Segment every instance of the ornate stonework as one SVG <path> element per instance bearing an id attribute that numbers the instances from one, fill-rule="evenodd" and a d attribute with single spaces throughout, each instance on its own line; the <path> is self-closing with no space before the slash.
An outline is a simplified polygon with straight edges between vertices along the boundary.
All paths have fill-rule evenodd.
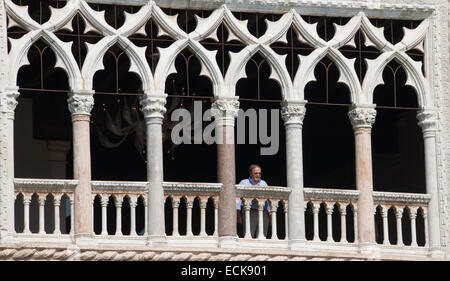
<path id="1" fill-rule="evenodd" d="M 281 116 L 286 125 L 291 124 L 298 124 L 303 125 L 303 120 L 306 112 L 305 103 L 307 102 L 292 103 L 294 102 L 283 102 L 281 105 Z"/>
<path id="2" fill-rule="evenodd" d="M 353 106 L 355 107 L 352 107 L 348 114 L 351 123 L 354 129 L 359 128 L 371 128 L 374 122 L 375 122 L 376 114 L 376 110 L 372 107 L 359 107 Z"/>
<path id="3" fill-rule="evenodd" d="M 72 115 L 90 115 L 92 109 L 94 105 L 94 99 L 93 95 L 88 93 L 84 94 L 72 93 L 68 99 L 68 101 L 67 99 L 69 111 L 70 111 Z"/>
<path id="4" fill-rule="evenodd" d="M 417 115 L 417 119 L 419 120 L 418 124 L 422 129 L 425 134 L 425 132 L 436 131 L 438 128 L 438 123 L 437 114 L 435 110 L 421 110 Z"/>
<path id="5" fill-rule="evenodd" d="M 165 96 L 163 97 L 143 96 L 140 100 L 141 109 L 144 114 L 145 119 L 154 118 L 164 118 L 164 115 L 166 111 L 165 104 L 166 104 L 166 100 Z"/>
<path id="6" fill-rule="evenodd" d="M 211 115 L 216 117 L 214 118 L 236 118 L 238 115 L 239 106 L 239 102 L 237 99 L 233 98 L 232 99 L 226 98 L 218 98 L 220 99 L 216 99 L 212 105 L 211 110 Z"/>

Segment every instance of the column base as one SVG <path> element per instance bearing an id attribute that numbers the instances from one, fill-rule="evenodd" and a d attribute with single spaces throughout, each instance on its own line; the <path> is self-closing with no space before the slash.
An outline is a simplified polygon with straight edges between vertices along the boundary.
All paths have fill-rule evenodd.
<path id="1" fill-rule="evenodd" d="M 79 245 L 86 245 L 90 246 L 91 245 L 97 245 L 97 244 L 93 238 L 93 236 L 92 234 L 84 233 L 78 233 L 80 234 L 75 234 L 73 237 L 76 244 Z"/>
<path id="2" fill-rule="evenodd" d="M 445 252 L 441 249 L 443 248 L 437 247 L 434 247 L 430 248 L 430 257 L 433 258 L 440 259 L 444 259 L 446 255 L 445 256 Z"/>
<path id="3" fill-rule="evenodd" d="M 366 256 L 367 259 L 372 260 L 379 260 L 380 258 L 380 253 L 379 248 L 377 243 L 369 242 L 361 242 L 363 243 L 359 243 L 359 253 L 365 256 Z"/>
<path id="4" fill-rule="evenodd" d="M 306 241 L 306 239 L 292 239 L 288 242 L 290 250 L 302 250 L 307 248 Z"/>
<path id="5" fill-rule="evenodd" d="M 163 246 L 167 245 L 166 235 L 149 235 L 147 241 L 147 245 L 152 246 Z"/>
<path id="6" fill-rule="evenodd" d="M 238 248 L 237 237 L 233 236 L 222 236 L 224 237 L 219 237 L 219 247 L 222 248 Z"/>

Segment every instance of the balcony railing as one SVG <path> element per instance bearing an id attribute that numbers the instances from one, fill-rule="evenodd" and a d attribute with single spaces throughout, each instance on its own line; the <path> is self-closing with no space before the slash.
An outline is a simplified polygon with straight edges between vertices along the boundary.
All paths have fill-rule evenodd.
<path id="1" fill-rule="evenodd" d="M 15 179 L 15 230 L 18 235 L 57 235 L 73 234 L 74 191 L 78 181 L 71 180 Z M 218 200 L 221 184 L 210 183 L 164 182 L 166 236 L 169 244 L 173 244 L 200 241 L 200 245 L 217 245 L 218 229 Z M 148 232 L 147 217 L 147 182 L 91 181 L 94 220 L 94 237 L 113 239 L 144 240 Z M 320 188 L 304 188 L 306 240 L 310 243 L 323 243 L 341 245 L 355 245 L 358 240 L 358 231 L 357 202 L 360 191 Z M 273 186 L 261 187 L 236 185 L 237 200 L 241 199 L 242 203 L 243 228 L 239 240 L 244 246 L 265 241 L 264 245 L 283 248 L 288 246 L 289 200 L 290 188 Z M 428 245 L 427 208 L 431 195 L 387 192 L 374 192 L 374 212 L 377 225 L 377 242 L 382 245 L 424 247 Z M 272 213 L 268 221 L 269 229 L 264 229 L 264 216 L 268 206 Z M 258 221 L 257 233 L 252 235 L 250 230 L 254 219 Z M 256 216 L 250 216 L 252 208 Z M 419 218 L 421 223 L 415 223 Z"/>

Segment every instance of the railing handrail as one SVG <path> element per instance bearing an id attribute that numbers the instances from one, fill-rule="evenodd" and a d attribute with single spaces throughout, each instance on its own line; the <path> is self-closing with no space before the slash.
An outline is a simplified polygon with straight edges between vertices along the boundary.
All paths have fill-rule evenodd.
<path id="1" fill-rule="evenodd" d="M 357 202 L 359 195 L 359 190 L 334 189 L 326 188 L 304 188 L 304 197 L 305 201 L 334 201 L 353 202 Z"/>
<path id="2" fill-rule="evenodd" d="M 408 205 L 413 206 L 415 205 L 420 206 L 424 206 L 422 205 L 428 206 L 428 204 L 431 199 L 431 195 L 429 194 L 410 193 L 390 192 L 386 192 L 374 191 L 373 196 L 375 205 Z"/>
<path id="3" fill-rule="evenodd" d="M 14 181 L 15 192 L 32 192 L 61 193 L 73 193 L 75 189 L 78 184 L 78 180 L 56 179 L 46 179 L 24 178 L 15 178 Z"/>
<path id="4" fill-rule="evenodd" d="M 78 180 L 70 179 L 51 179 L 29 178 L 14 178 L 15 192 L 28 192 L 73 193 L 78 183 Z M 190 182 L 163 182 L 163 187 L 166 195 L 176 194 L 197 196 L 200 195 L 218 195 L 222 186 L 222 183 Z M 379 205 L 423 205 L 427 206 L 431 198 L 430 194 L 390 192 L 373 191 L 374 204 Z M 353 190 L 304 187 L 304 194 L 305 201 L 336 201 L 355 202 L 358 200 L 359 190 Z M 264 186 L 266 187 L 247 185 L 242 185 L 236 184 L 236 191 L 237 197 L 276 199 L 287 200 L 292 188 L 279 186 Z M 137 193 L 144 193 L 148 191 L 148 181 L 104 181 L 96 180 L 90 182 L 93 192 L 100 193 L 104 192 Z"/>
<path id="5" fill-rule="evenodd" d="M 288 187 L 274 186 L 265 186 L 245 185 L 241 185 L 237 184 L 236 187 L 236 193 L 237 197 L 245 197 L 253 199 L 257 198 L 264 199 L 280 199 L 287 200 L 292 189 L 292 188 Z"/>

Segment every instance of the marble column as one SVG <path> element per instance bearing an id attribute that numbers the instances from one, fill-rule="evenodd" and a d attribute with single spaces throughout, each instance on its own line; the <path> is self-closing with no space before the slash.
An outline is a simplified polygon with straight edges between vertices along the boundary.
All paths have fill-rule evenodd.
<path id="1" fill-rule="evenodd" d="M 178 237 L 179 236 L 178 221 L 179 217 L 178 214 L 179 210 L 180 200 L 179 198 L 174 198 L 172 199 L 173 217 L 173 229 L 172 236 Z"/>
<path id="2" fill-rule="evenodd" d="M 251 232 L 250 215 L 251 205 L 251 200 L 245 200 L 244 203 L 245 221 L 245 233 L 244 238 L 249 239 L 253 238 L 252 237 Z"/>
<path id="3" fill-rule="evenodd" d="M 422 129 L 424 142 L 425 166 L 426 191 L 431 197 L 427 208 L 428 214 L 428 238 L 429 246 L 432 251 L 438 251 L 441 249 L 440 232 L 440 223 L 439 200 L 438 179 L 437 168 L 436 135 L 438 124 L 437 114 L 435 110 L 431 109 L 424 109 L 418 113 L 417 117 L 419 121 L 418 124 Z"/>
<path id="4" fill-rule="evenodd" d="M 418 246 L 417 241 L 416 229 L 416 225 L 417 209 L 419 208 L 414 207 L 410 207 L 409 214 L 411 225 L 411 246 L 416 247 Z"/>
<path id="5" fill-rule="evenodd" d="M 238 115 L 239 103 L 237 98 L 217 98 L 212 105 L 211 113 L 215 118 L 215 132 L 217 148 L 217 168 L 218 182 L 222 183 L 222 187 L 219 194 L 218 227 L 218 231 L 221 247 L 233 247 L 237 237 L 237 232 L 236 225 L 237 221 L 236 210 L 236 195 L 235 154 L 234 134 L 235 124 L 235 119 Z"/>
<path id="6" fill-rule="evenodd" d="M 74 217 L 74 225 L 72 225 L 74 232 L 76 238 L 91 238 L 93 231 L 93 224 L 92 191 L 90 183 L 91 179 L 91 166 L 90 143 L 90 113 L 94 104 L 93 91 L 72 91 L 69 95 L 68 104 L 69 110 L 72 114 L 73 134 L 73 167 L 74 179 L 79 181 L 74 193 L 74 213 L 70 214 Z"/>
<path id="7" fill-rule="evenodd" d="M 55 225 L 54 234 L 61 234 L 60 225 L 60 211 L 61 195 L 55 195 L 54 200 L 54 221 Z"/>
<path id="8" fill-rule="evenodd" d="M 129 203 L 130 201 L 130 212 L 131 210 L 130 218 L 131 222 L 130 223 L 130 236 L 137 236 L 136 227 L 136 212 L 137 202 L 137 198 L 133 197 L 131 197 Z"/>
<path id="9" fill-rule="evenodd" d="M 108 235 L 107 228 L 107 208 L 109 199 L 107 195 L 102 195 L 101 198 L 102 217 L 102 222 L 101 235 Z"/>
<path id="10" fill-rule="evenodd" d="M 396 218 L 397 236 L 397 246 L 404 246 L 403 240 L 402 223 L 403 208 L 401 207 L 396 207 L 395 214 Z"/>
<path id="11" fill-rule="evenodd" d="M 305 233 L 305 225 L 304 216 L 305 208 L 304 204 L 303 177 L 302 134 L 303 119 L 304 119 L 306 109 L 305 106 L 306 101 L 301 101 L 293 102 L 286 101 L 281 104 L 281 115 L 284 122 L 286 133 L 286 166 L 287 186 L 293 189 L 288 198 L 290 206 L 288 210 L 289 224 L 288 235 L 291 246 L 299 242 L 303 242 L 306 240 Z"/>
<path id="12" fill-rule="evenodd" d="M 14 202 L 15 198 L 14 189 L 14 112 L 17 105 L 17 99 L 19 95 L 18 87 L 0 90 L 0 162 L 0 240 L 15 232 L 14 227 Z"/>
<path id="13" fill-rule="evenodd" d="M 148 237 L 149 243 L 164 243 L 166 235 L 165 233 L 164 206 L 165 203 L 163 187 L 162 185 L 163 179 L 162 129 L 163 118 L 166 111 L 165 104 L 167 95 L 151 96 L 145 94 L 140 101 L 141 107 L 145 117 L 147 133 L 147 150 L 146 148 L 147 158 L 148 200 L 148 229 Z"/>
<path id="14" fill-rule="evenodd" d="M 356 177 L 356 187 L 360 192 L 358 200 L 358 206 L 357 210 L 358 220 L 358 238 L 360 244 L 375 244 L 375 222 L 373 212 L 374 201 L 373 200 L 373 191 L 371 138 L 371 129 L 372 125 L 375 121 L 376 114 L 375 105 L 362 105 L 356 106 L 354 105 L 348 113 L 349 118 L 353 127 L 355 139 L 355 155 Z"/>

